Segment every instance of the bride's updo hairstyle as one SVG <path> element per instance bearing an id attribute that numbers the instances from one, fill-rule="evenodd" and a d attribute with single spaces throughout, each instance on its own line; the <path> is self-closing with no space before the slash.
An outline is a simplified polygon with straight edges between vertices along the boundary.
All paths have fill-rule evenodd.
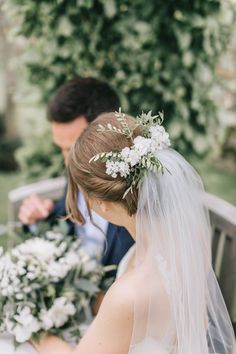
<path id="1" fill-rule="evenodd" d="M 97 131 L 100 124 L 106 127 L 109 123 L 118 128 L 122 128 L 121 123 L 116 118 L 114 112 L 101 114 L 97 119 L 93 121 L 77 140 L 71 149 L 68 161 L 68 189 L 66 201 L 67 209 L 69 214 L 69 218 L 75 222 L 83 223 L 84 219 L 78 208 L 78 194 L 79 190 L 83 192 L 86 199 L 89 212 L 90 212 L 88 200 L 91 198 L 112 202 L 117 202 L 123 205 L 129 215 L 133 215 L 137 212 L 138 196 L 138 192 L 135 188 L 132 193 L 128 193 L 123 200 L 123 196 L 127 188 L 127 183 L 124 178 L 120 177 L 114 178 L 106 173 L 106 167 L 104 163 L 99 160 L 91 163 L 89 162 L 92 157 L 101 152 L 109 152 L 115 150 L 121 150 L 132 145 L 132 141 L 123 135 L 115 132 L 103 132 Z M 136 118 L 126 115 L 126 119 L 129 126 L 134 127 Z M 137 127 L 134 131 L 133 138 L 141 134 L 141 128 Z"/>

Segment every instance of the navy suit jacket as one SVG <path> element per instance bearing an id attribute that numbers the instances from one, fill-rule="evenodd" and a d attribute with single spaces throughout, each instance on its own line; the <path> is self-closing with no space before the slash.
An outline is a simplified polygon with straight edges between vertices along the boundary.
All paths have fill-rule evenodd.
<path id="1" fill-rule="evenodd" d="M 107 240 L 107 244 L 105 246 L 104 250 L 104 254 L 102 260 L 103 265 L 118 265 L 121 260 L 126 253 L 129 249 L 134 243 L 133 239 L 125 228 L 109 223 L 107 232 L 106 236 Z M 53 213 L 50 215 L 49 220 L 53 222 L 58 218 L 66 215 L 65 203 L 66 193 L 65 189 L 65 194 L 55 205 Z M 71 221 L 67 221 L 69 225 L 69 233 L 75 233 L 75 225 Z M 113 272 L 109 272 L 107 276 L 115 276 L 116 271 L 111 271 Z"/>

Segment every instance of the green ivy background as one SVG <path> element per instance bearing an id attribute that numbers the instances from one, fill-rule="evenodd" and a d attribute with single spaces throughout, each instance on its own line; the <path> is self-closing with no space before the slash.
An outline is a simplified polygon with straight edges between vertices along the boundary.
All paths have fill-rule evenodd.
<path id="1" fill-rule="evenodd" d="M 57 87 L 76 75 L 100 77 L 110 83 L 118 92 L 121 99 L 123 110 L 135 115 L 151 109 L 155 112 L 165 110 L 165 121 L 175 147 L 184 154 L 192 152 L 196 155 L 204 155 L 209 152 L 214 154 L 219 150 L 222 127 L 219 123 L 216 104 L 213 99 L 213 88 L 220 83 L 215 73 L 218 60 L 228 44 L 235 17 L 235 8 L 230 1 L 208 0 L 168 0 L 164 1 L 158 0 L 147 1 L 139 0 L 55 0 L 51 1 L 45 0 L 36 1 L 28 0 L 8 0 L 5 9 L 9 17 L 19 25 L 16 35 L 27 38 L 27 48 L 22 58 L 29 81 L 40 89 L 42 101 L 46 104 Z M 26 152 L 25 148 L 18 155 L 22 161 L 34 151 L 35 147 Z M 50 143 L 45 143 L 50 153 Z M 47 154 L 49 160 L 51 155 Z"/>

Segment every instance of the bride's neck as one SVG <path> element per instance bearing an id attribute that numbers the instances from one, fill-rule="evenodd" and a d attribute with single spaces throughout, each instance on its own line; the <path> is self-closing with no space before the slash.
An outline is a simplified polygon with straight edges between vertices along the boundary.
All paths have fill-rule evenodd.
<path id="1" fill-rule="evenodd" d="M 134 215 L 132 216 L 128 216 L 124 222 L 124 226 L 128 231 L 134 240 L 136 240 L 136 216 Z"/>

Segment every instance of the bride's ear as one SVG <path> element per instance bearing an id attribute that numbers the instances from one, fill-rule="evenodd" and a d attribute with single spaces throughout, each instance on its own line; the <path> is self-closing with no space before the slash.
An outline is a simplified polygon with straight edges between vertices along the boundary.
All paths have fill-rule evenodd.
<path id="1" fill-rule="evenodd" d="M 107 213 L 110 208 L 109 205 L 110 204 L 109 202 L 98 199 L 90 199 L 89 201 L 89 205 L 91 209 L 92 209 L 96 212 L 101 213 Z"/>
<path id="2" fill-rule="evenodd" d="M 111 206 L 109 202 L 101 200 L 97 200 L 96 203 L 97 203 L 99 207 L 103 214 L 104 212 L 104 214 L 107 213 L 111 208 Z"/>

